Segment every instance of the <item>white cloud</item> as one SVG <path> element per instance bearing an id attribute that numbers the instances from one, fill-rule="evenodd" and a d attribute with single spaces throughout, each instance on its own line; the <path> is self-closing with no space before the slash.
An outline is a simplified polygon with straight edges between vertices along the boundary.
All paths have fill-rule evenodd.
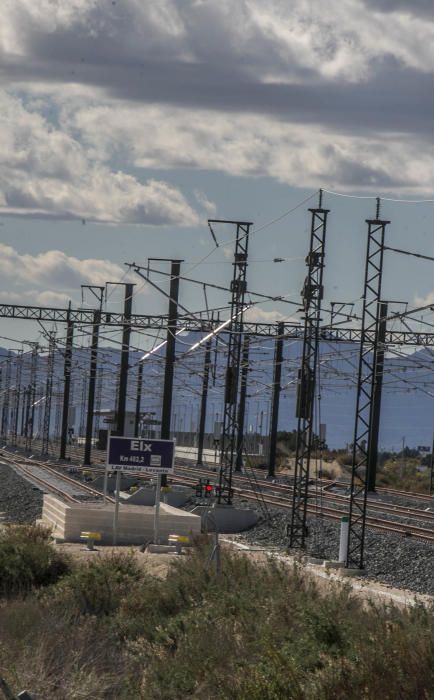
<path id="1" fill-rule="evenodd" d="M 416 308 L 429 305 L 429 304 L 433 304 L 433 308 L 434 306 L 434 292 L 431 292 L 426 295 L 422 297 L 420 296 L 416 296 L 414 302 L 414 307 Z"/>
<path id="2" fill-rule="evenodd" d="M 23 304 L 33 306 L 31 305 L 51 306 L 65 308 L 71 299 L 70 295 L 65 293 L 61 293 L 51 290 L 46 290 L 42 291 L 35 289 L 29 290 L 13 291 L 1 291 L 1 303 L 5 304 L 9 303 L 19 305 Z"/>
<path id="3" fill-rule="evenodd" d="M 21 101 L 0 91 L 0 130 L 2 137 L 0 144 L 0 212 L 15 214 L 29 214 L 54 217 L 81 218 L 99 222 L 160 225 L 194 225 L 198 223 L 198 216 L 178 190 L 163 181 L 151 179 L 143 184 L 131 175 L 119 170 L 113 172 L 109 166 L 94 157 L 90 157 L 83 146 L 72 135 L 55 127 L 39 114 L 25 109 Z"/>
<path id="4" fill-rule="evenodd" d="M 107 260 L 93 259 L 80 259 L 70 256 L 59 250 L 52 250 L 36 255 L 20 254 L 12 247 L 0 243 L 0 275 L 3 283 L 28 286 L 40 288 L 38 293 L 62 294 L 64 290 L 73 290 L 77 292 L 81 284 L 104 285 L 106 281 L 114 281 L 121 280 L 125 274 L 125 269 L 118 265 Z"/>
<path id="5" fill-rule="evenodd" d="M 112 153 L 121 151 L 124 158 L 138 168 L 190 168 L 219 170 L 230 175 L 255 176 L 269 176 L 294 186 L 322 186 L 332 188 L 378 190 L 429 191 L 434 185 L 434 147 L 425 143 L 418 137 L 403 138 L 402 134 L 391 134 L 387 138 L 366 134 L 351 134 L 319 126 L 287 123 L 265 116 L 216 113 L 208 110 L 167 109 L 160 106 L 124 105 L 118 102 L 75 106 L 71 101 L 60 117 L 64 131 L 79 134 L 81 139 L 100 161 L 110 158 Z"/>
<path id="6" fill-rule="evenodd" d="M 294 320 L 294 322 L 298 322 L 298 319 L 291 319 L 283 314 L 276 310 L 265 310 L 256 305 L 251 307 L 245 312 L 244 316 L 246 321 L 262 323 L 260 322 L 269 323 L 283 321 L 287 321 Z"/>
<path id="7" fill-rule="evenodd" d="M 57 306 L 64 307 L 68 305 L 69 301 L 71 301 L 70 295 L 63 293 L 57 292 L 53 290 L 46 290 L 37 292 L 33 296 L 33 303 L 43 306 Z"/>
<path id="8" fill-rule="evenodd" d="M 426 4 L 409 12 L 402 1 L 386 16 L 364 0 L 329 0 L 327 6 L 307 0 L 268 0 L 183 0 L 161 0 L 157 3 L 123 0 L 115 3 L 92 0 L 3 0 L 0 48 L 3 52 L 3 84 L 25 96 L 25 106 L 4 92 L 0 96 L 0 208 L 12 213 L 83 218 L 114 223 L 196 225 L 200 218 L 178 189 L 155 178 L 141 183 L 132 169 L 196 168 L 246 176 L 266 175 L 294 186 L 355 190 L 425 192 L 434 186 L 432 127 L 434 100 L 430 75 L 434 68 L 434 23 L 426 15 Z M 216 207 L 203 193 L 197 202 L 209 216 Z"/>
<path id="9" fill-rule="evenodd" d="M 37 59 L 82 62 L 86 65 L 109 62 L 132 63 L 147 60 L 173 60 L 199 64 L 216 64 L 256 75 L 259 80 L 290 80 L 302 70 L 309 70 L 327 77 L 357 79 L 369 73 L 371 60 L 391 56 L 407 65 L 425 71 L 432 69 L 434 62 L 434 24 L 422 15 L 410 14 L 402 4 L 386 18 L 360 0 L 328 0 L 327 5 L 306 0 L 294 0 L 290 3 L 280 0 L 222 0 L 217 3 L 213 0 L 160 0 L 156 3 L 139 0 L 123 0 L 114 4 L 96 0 L 3 0 L 0 46 L 8 53 L 23 56 L 34 55 Z"/>
<path id="10" fill-rule="evenodd" d="M 196 189 L 194 193 L 195 198 L 198 204 L 204 211 L 205 215 L 209 218 L 215 217 L 217 209 L 215 203 L 209 200 L 205 193 L 201 191 Z"/>

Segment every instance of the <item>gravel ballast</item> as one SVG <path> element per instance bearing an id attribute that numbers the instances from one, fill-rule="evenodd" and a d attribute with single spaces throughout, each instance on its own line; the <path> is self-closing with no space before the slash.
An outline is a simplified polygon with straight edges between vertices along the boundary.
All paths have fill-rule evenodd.
<path id="1" fill-rule="evenodd" d="M 0 513 L 3 513 L 3 522 L 28 523 L 32 522 L 41 517 L 42 512 L 43 496 L 42 492 L 20 476 L 10 467 L 0 463 L 0 477 L 1 481 L 0 498 Z"/>
<path id="2" fill-rule="evenodd" d="M 434 596 L 434 548 L 431 544 L 415 539 L 391 534 L 387 535 L 367 529 L 365 544 L 365 564 L 367 576 L 395 587 Z M 43 497 L 42 492 L 16 473 L 11 467 L 0 463 L 0 475 L 2 486 L 0 493 L 0 511 L 3 515 L 4 522 L 28 523 L 41 517 Z M 324 518 L 312 518 L 308 519 L 309 535 L 307 542 L 306 553 L 316 557 L 327 559 L 336 559 L 338 554 L 339 540 L 339 524 Z M 290 513 L 270 508 L 273 523 L 261 522 L 250 530 L 240 534 L 235 538 L 246 543 L 285 550 L 287 542 L 284 532 Z M 252 504 L 243 502 L 241 507 L 252 507 Z"/>
<path id="3" fill-rule="evenodd" d="M 386 535 L 367 528 L 365 542 L 365 568 L 368 577 L 388 584 L 394 587 L 434 596 L 434 548 L 431 544 L 412 538 L 408 538 L 392 534 Z M 306 554 L 320 558 L 336 560 L 338 555 L 340 525 L 325 518 L 308 518 L 309 535 L 306 544 Z M 272 524 L 261 522 L 253 528 L 241 534 L 238 538 L 245 542 L 258 545 L 280 547 L 284 549 L 287 541 L 283 534 L 288 520 L 288 512 L 283 513 L 276 510 L 272 514 Z"/>

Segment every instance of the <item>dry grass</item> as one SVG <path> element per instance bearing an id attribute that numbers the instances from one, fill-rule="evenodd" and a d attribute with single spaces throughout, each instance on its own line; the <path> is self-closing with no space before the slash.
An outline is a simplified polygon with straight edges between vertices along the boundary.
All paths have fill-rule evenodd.
<path id="1" fill-rule="evenodd" d="M 379 471 L 377 477 L 377 486 L 387 486 L 405 491 L 425 494 L 429 494 L 429 486 L 430 476 L 428 468 L 424 473 L 417 470 L 417 464 L 413 459 L 408 462 L 394 461 L 388 461 Z"/>
<path id="2" fill-rule="evenodd" d="M 0 596 L 10 596 L 28 593 L 32 588 L 50 584 L 55 582 L 70 570 L 70 561 L 64 554 L 55 551 L 50 544 L 50 530 L 40 526 L 22 525 L 6 525 L 0 532 Z"/>
<path id="3" fill-rule="evenodd" d="M 72 567 L 71 571 L 55 584 L 0 607 L 0 672 L 17 691 L 25 687 L 44 700 L 85 698 L 163 700 L 218 698 L 225 700 L 346 700 L 354 698 L 365 700 L 434 699 L 432 673 L 434 657 L 433 611 L 420 607 L 405 610 L 374 603 L 361 604 L 345 585 L 321 591 L 312 579 L 272 562 L 258 564 L 226 551 L 222 553 L 222 571 L 218 578 L 207 562 L 209 543 L 205 540 L 197 544 L 189 556 L 172 561 L 166 578 L 149 575 L 132 554 L 110 554 Z"/>
<path id="4" fill-rule="evenodd" d="M 163 556 L 146 552 L 141 552 L 138 547 L 126 546 L 97 546 L 93 551 L 89 551 L 84 544 L 76 543 L 56 543 L 53 548 L 75 563 L 82 565 L 97 561 L 101 558 L 113 556 L 113 554 L 123 554 L 133 556 L 138 566 L 147 574 L 160 578 L 165 578 L 170 567 L 171 562 L 177 558 L 178 554 L 168 554 Z"/>

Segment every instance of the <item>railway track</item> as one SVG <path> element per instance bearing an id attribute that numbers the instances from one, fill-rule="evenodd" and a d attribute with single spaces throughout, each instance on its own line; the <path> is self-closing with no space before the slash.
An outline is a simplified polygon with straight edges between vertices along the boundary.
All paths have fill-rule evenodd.
<path id="1" fill-rule="evenodd" d="M 386 533 L 395 534 L 407 537 L 413 537 L 434 544 L 434 530 L 404 523 L 395 522 L 377 517 L 367 516 L 365 525 L 369 528 Z M 331 520 L 340 521 L 346 510 L 308 504 L 307 509 L 308 514 L 319 517 L 324 517 Z M 280 497 L 267 494 L 263 494 L 263 498 L 266 504 L 284 510 L 291 510 L 291 505 L 290 499 L 284 499 Z M 257 493 L 252 490 L 233 486 L 234 493 L 241 499 L 243 499 L 253 502 L 258 502 L 258 498 Z M 197 483 L 197 479 L 192 477 L 182 477 L 182 483 L 187 483 L 192 486 Z M 175 481 L 180 481 L 177 477 Z"/>
<path id="2" fill-rule="evenodd" d="M 402 535 L 407 537 L 411 536 L 434 544 L 434 531 L 429 529 L 416 526 L 397 523 L 376 517 L 367 516 L 366 521 L 366 526 L 378 530 L 389 533 Z M 308 514 L 320 517 L 325 517 L 334 520 L 340 521 L 346 511 L 333 508 L 326 506 L 321 507 L 317 506 L 308 505 L 307 510 Z M 280 498 L 267 496 L 263 497 L 267 504 L 286 510 L 290 510 L 291 506 L 288 502 Z M 237 490 L 240 496 L 249 500 L 257 500 L 256 492 Z"/>
<path id="3" fill-rule="evenodd" d="M 396 496 L 408 500 L 413 500 L 426 503 L 434 508 L 434 495 L 424 494 L 413 492 L 404 491 L 390 487 L 379 486 L 375 489 L 378 495 L 387 495 Z M 349 483 L 344 481 L 320 479 L 316 480 L 312 478 L 312 481 L 317 481 L 321 486 L 324 491 L 335 487 L 342 488 L 349 488 Z M 71 464 L 83 460 L 84 446 L 80 445 L 78 446 L 70 447 L 70 451 Z M 105 464 L 106 455 L 105 451 L 93 447 L 92 452 L 94 463 Z M 177 466 L 185 464 L 191 469 L 196 468 L 199 472 L 201 469 L 192 464 L 193 460 L 189 458 L 176 456 Z M 264 470 L 254 468 L 251 469 L 258 481 L 265 481 L 264 476 Z M 210 464 L 209 468 L 204 467 L 203 472 L 209 476 L 214 473 Z M 56 448 L 55 452 L 58 454 L 58 446 L 56 440 L 51 447 Z M 33 444 L 34 449 L 37 449 L 39 441 L 34 439 Z M 53 461 L 56 462 L 56 457 L 53 457 Z M 90 470 L 94 469 L 91 466 Z"/>
<path id="4" fill-rule="evenodd" d="M 39 485 L 45 491 L 55 493 L 70 502 L 82 502 L 83 495 L 101 500 L 101 492 L 63 473 L 64 464 L 49 465 L 45 462 L 32 458 L 22 457 L 0 450 L 1 461 L 12 464 L 16 470 Z M 434 513 L 422 510 L 388 504 L 371 502 L 368 507 L 371 512 L 367 517 L 366 522 L 367 527 L 380 531 L 411 537 L 434 543 L 434 530 L 414 524 L 402 523 L 385 519 L 372 514 L 372 510 L 412 520 L 416 519 L 434 522 Z M 349 498 L 340 494 L 332 494 L 322 488 L 321 494 L 313 493 L 323 502 L 308 502 L 307 514 L 338 521 L 347 510 L 332 505 L 346 505 Z M 292 493 L 292 487 L 288 485 L 271 483 L 262 478 L 260 483 L 262 498 L 267 505 L 284 510 L 291 509 L 291 499 L 287 497 Z M 172 482 L 195 487 L 199 477 L 208 478 L 215 476 L 215 472 L 209 469 L 177 464 L 177 473 L 171 476 Z M 251 482 L 247 477 L 236 475 L 234 479 L 234 492 L 238 498 L 258 503 L 258 494 L 251 487 Z M 100 473 L 104 470 L 103 466 L 90 468 L 92 472 Z M 140 478 L 146 481 L 150 479 L 141 474 Z M 75 496 L 70 489 L 78 492 Z M 112 503 L 115 499 L 109 498 Z"/>
<path id="5" fill-rule="evenodd" d="M 379 495 L 387 495 L 396 496 L 408 500 L 413 500 L 425 502 L 434 508 L 434 495 L 424 494 L 404 491 L 387 487 L 377 487 L 375 492 Z M 324 492 L 334 487 L 345 489 L 349 489 L 349 482 L 335 480 L 317 479 L 313 477 L 311 480 L 313 484 L 317 484 Z M 187 467 L 191 470 L 194 470 L 203 475 L 211 476 L 214 473 L 213 468 L 201 467 L 191 464 L 191 460 L 177 457 L 177 468 Z M 263 482 L 269 485 L 272 483 L 264 479 L 264 470 L 252 469 L 251 470 L 258 481 Z M 292 489 L 291 485 L 277 484 L 273 484 L 272 487 L 276 488 Z M 236 473 L 233 478 L 240 478 Z"/>
<path id="6" fill-rule="evenodd" d="M 388 495 L 395 496 L 409 500 L 423 501 L 432 504 L 434 508 L 434 497 L 433 495 L 410 492 L 400 490 L 389 487 L 384 487 L 376 486 L 376 493 L 379 495 Z M 340 481 L 330 481 L 326 482 L 325 489 L 335 487 L 348 488 L 348 483 Z"/>
<path id="7" fill-rule="evenodd" d="M 381 503 L 368 499 L 368 510 L 380 513 L 385 513 L 412 520 L 431 522 L 434 524 L 434 510 L 430 511 L 393 504 Z M 311 500 L 316 498 L 319 502 L 323 502 L 348 505 L 348 496 L 329 493 L 320 486 L 319 490 L 315 490 L 321 482 L 317 482 L 312 484 L 312 489 L 310 495 Z M 263 493 L 268 492 L 269 494 L 284 495 L 288 497 L 292 497 L 293 489 L 291 485 L 277 484 L 273 484 L 263 479 L 259 482 Z M 199 476 L 208 478 L 215 473 L 195 467 L 184 466 L 176 468 L 178 472 L 191 472 Z M 250 488 L 252 482 L 246 477 L 234 475 L 234 484 L 240 484 Z M 287 503 L 285 507 L 289 507 Z"/>
<path id="8" fill-rule="evenodd" d="M 378 503 L 369 500 L 369 510 L 407 518 L 415 520 L 434 521 L 434 512 L 394 504 Z M 215 471 L 186 464 L 189 460 L 185 458 L 177 459 L 177 475 L 171 477 L 174 482 L 194 486 L 198 478 L 211 478 L 215 476 Z M 325 500 L 329 503 L 345 504 L 349 501 L 347 496 L 340 494 L 329 493 L 328 488 L 333 485 L 344 487 L 349 486 L 344 482 L 330 482 L 314 481 L 313 488 L 320 486 L 320 491 L 316 490 L 311 497 L 320 500 Z M 273 484 L 263 478 L 263 473 L 259 482 L 262 489 L 272 494 L 291 495 L 293 490 L 291 485 L 279 484 Z M 251 480 L 244 476 L 234 475 L 234 483 L 248 488 L 251 487 Z M 99 474 L 105 469 L 92 466 L 89 470 Z M 148 480 L 150 479 L 142 474 L 136 474 L 139 479 Z M 421 496 L 425 500 L 430 500 L 434 503 L 434 498 Z M 185 473 L 196 477 L 186 480 Z M 283 507 L 288 507 L 288 503 L 278 503 Z M 404 493 L 393 490 L 394 495 Z M 184 473 L 183 478 L 179 479 L 180 473 Z M 56 465 L 61 469 L 65 465 Z M 388 489 L 380 489 L 384 493 Z M 106 461 L 100 458 L 100 462 Z"/>
<path id="9" fill-rule="evenodd" d="M 13 456 L 0 449 L 0 461 L 12 465 L 16 471 L 30 480 L 47 492 L 53 493 L 72 503 L 83 502 L 80 496 L 92 497 L 96 500 L 101 500 L 102 495 L 100 491 L 78 481 L 46 463 L 37 460 L 19 456 Z M 112 501 L 115 499 L 109 498 L 108 500 Z"/>

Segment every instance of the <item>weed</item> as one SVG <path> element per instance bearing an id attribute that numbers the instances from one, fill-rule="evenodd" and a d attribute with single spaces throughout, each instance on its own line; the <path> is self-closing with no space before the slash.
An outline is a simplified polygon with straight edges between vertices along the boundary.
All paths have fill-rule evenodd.
<path id="1" fill-rule="evenodd" d="M 54 549 L 50 543 L 50 531 L 37 526 L 19 525 L 5 527 L 0 533 L 0 596 L 7 596 L 27 594 L 33 587 L 47 586 L 57 581 L 70 571 L 70 563 L 67 557 Z"/>
<path id="2" fill-rule="evenodd" d="M 118 610 L 122 600 L 134 587 L 134 583 L 140 580 L 142 573 L 132 553 L 128 554 L 118 554 L 102 557 L 75 568 L 71 574 L 60 582 L 53 594 L 57 605 L 68 610 L 72 616 L 85 615 L 91 615 L 102 616 L 111 615 Z"/>
<path id="3" fill-rule="evenodd" d="M 345 700 L 351 698 L 391 700 L 413 698 L 434 699 L 432 676 L 434 653 L 433 610 L 418 606 L 406 610 L 359 601 L 347 585 L 320 591 L 315 582 L 298 568 L 289 569 L 272 561 L 256 564 L 243 556 L 222 551 L 221 574 L 217 577 L 207 563 L 209 544 L 203 540 L 194 547 L 191 555 L 175 560 L 165 580 L 155 579 L 145 573 L 131 556 L 114 556 L 99 559 L 77 568 L 39 595 L 31 595 L 0 609 L 0 671 L 14 687 L 27 687 L 48 700 L 61 696 L 67 700 L 79 697 L 168 700 L 213 698 L 227 700 Z"/>

